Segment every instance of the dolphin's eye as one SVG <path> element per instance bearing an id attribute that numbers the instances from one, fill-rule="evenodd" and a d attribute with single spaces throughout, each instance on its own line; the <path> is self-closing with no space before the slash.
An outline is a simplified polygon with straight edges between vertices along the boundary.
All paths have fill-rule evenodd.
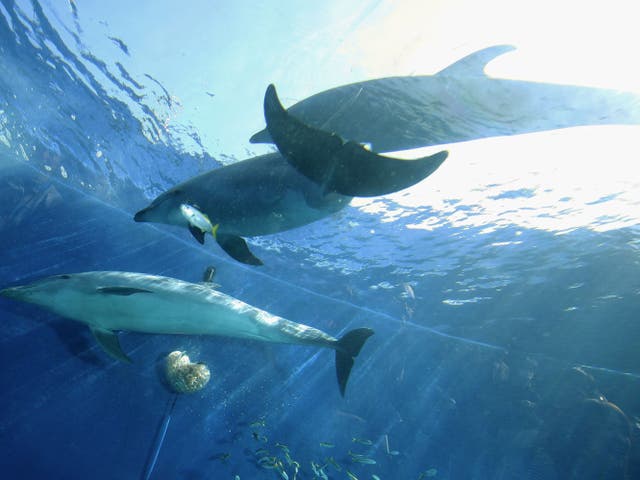
<path id="1" fill-rule="evenodd" d="M 63 279 L 69 279 L 72 277 L 69 275 L 65 275 L 67 274 L 58 276 L 58 278 Z"/>

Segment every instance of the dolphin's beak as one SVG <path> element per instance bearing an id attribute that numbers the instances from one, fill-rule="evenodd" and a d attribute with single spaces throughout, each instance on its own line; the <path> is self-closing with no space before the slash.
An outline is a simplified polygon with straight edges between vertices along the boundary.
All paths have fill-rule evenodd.
<path id="1" fill-rule="evenodd" d="M 149 210 L 149 208 L 145 208 L 145 209 L 138 211 L 134 216 L 134 221 L 139 222 L 145 222 L 147 221 L 146 216 L 146 214 Z"/>
<path id="2" fill-rule="evenodd" d="M 24 292 L 24 288 L 23 288 L 19 286 L 17 287 L 13 287 L 7 288 L 0 290 L 0 296 L 3 296 L 9 298 L 17 299 L 21 299 L 23 296 Z"/>

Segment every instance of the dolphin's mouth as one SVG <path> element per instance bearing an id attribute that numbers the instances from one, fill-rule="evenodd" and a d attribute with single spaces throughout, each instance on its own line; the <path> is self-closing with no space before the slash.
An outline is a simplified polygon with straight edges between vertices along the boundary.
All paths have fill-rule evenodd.
<path id="1" fill-rule="evenodd" d="M 146 222 L 146 214 L 149 209 L 147 208 L 144 209 L 139 211 L 134 215 L 134 221 L 139 222 Z"/>
<path id="2" fill-rule="evenodd" d="M 9 298 L 15 298 L 20 299 L 23 295 L 24 291 L 25 290 L 20 287 L 11 287 L 0 290 L 0 296 L 3 296 Z"/>

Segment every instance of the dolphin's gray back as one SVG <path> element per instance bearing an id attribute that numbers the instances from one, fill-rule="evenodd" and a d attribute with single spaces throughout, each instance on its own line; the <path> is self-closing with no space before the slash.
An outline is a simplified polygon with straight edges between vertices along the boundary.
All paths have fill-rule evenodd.
<path id="1" fill-rule="evenodd" d="M 618 124 L 640 124 L 640 95 L 616 90 L 492 78 L 483 73 L 486 62 L 514 48 L 502 45 L 481 50 L 462 59 L 435 75 L 391 77 L 359 82 L 330 89 L 311 96 L 291 106 L 288 111 L 298 119 L 314 127 L 337 133 L 340 137 L 360 143 L 369 143 L 375 152 L 387 152 L 466 141 L 488 137 L 521 134 L 576 126 Z M 250 138 L 253 143 L 267 143 L 271 140 L 268 131 L 264 130 Z"/>

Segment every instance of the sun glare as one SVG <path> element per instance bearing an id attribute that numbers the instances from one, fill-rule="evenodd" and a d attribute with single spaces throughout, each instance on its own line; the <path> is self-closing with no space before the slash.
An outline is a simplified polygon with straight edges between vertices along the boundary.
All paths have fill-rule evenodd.
<path id="1" fill-rule="evenodd" d="M 640 126 L 593 126 L 486 139 L 405 152 L 397 152 L 388 155 L 415 158 L 447 148 L 451 154 L 436 173 L 415 187 L 386 197 L 354 200 L 352 204 L 367 212 L 379 214 L 388 223 L 427 207 L 432 213 L 407 228 L 432 230 L 446 224 L 462 227 L 498 228 L 511 225 L 562 233 L 578 228 L 603 231 L 640 224 Z M 490 0 L 480 3 L 467 0 L 424 2 L 416 0 L 398 3 L 384 0 L 354 36 L 359 62 L 369 77 L 396 75 L 432 75 L 464 56 L 492 45 L 512 44 L 517 50 L 498 57 L 487 65 L 485 72 L 491 77 L 622 90 L 640 93 L 640 71 L 635 60 L 640 39 L 640 31 L 637 27 L 637 2 L 626 0 L 599 2 L 541 0 L 536 2 L 516 2 L 505 0 Z"/>
<path id="2" fill-rule="evenodd" d="M 389 222 L 424 209 L 431 210 L 431 215 L 406 228 L 433 230 L 441 226 L 498 228 L 508 226 L 539 229 L 560 233 L 579 228 L 603 231 L 640 224 L 640 165 L 634 152 L 640 151 L 640 127 L 585 127 L 509 137 L 501 137 L 449 145 L 450 156 L 434 174 L 416 186 L 389 196 L 370 199 L 355 199 L 352 204 L 366 212 L 381 215 L 383 220 Z M 392 155 L 414 158 L 433 153 L 434 147 L 407 152 L 396 152 Z"/>

